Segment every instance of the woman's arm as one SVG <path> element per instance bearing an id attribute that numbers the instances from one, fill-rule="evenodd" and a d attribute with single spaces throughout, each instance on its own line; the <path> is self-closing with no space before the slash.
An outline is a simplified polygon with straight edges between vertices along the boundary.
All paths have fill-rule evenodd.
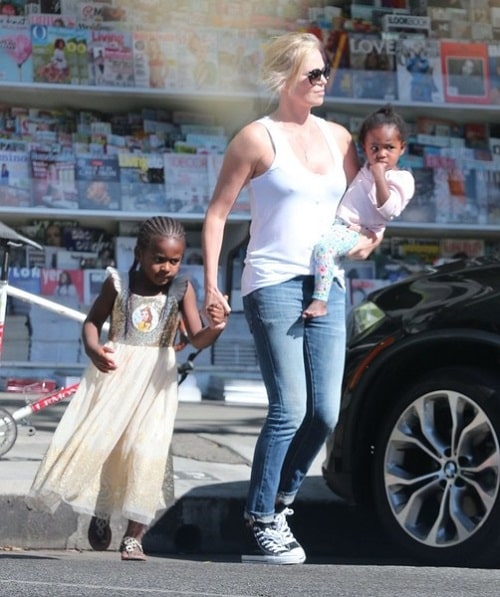
<path id="1" fill-rule="evenodd" d="M 261 124 L 252 123 L 242 129 L 233 139 L 227 148 L 215 189 L 205 215 L 201 238 L 203 253 L 205 285 L 204 310 L 206 314 L 208 305 L 222 303 L 228 313 L 231 309 L 218 287 L 217 279 L 219 261 L 225 225 L 230 212 L 240 192 L 254 174 L 262 159 L 263 145 L 269 142 L 265 128 Z"/>

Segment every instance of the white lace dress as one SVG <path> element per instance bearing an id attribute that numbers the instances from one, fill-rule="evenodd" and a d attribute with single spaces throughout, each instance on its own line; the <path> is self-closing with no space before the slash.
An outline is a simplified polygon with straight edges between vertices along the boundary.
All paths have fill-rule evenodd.
<path id="1" fill-rule="evenodd" d="M 38 470 L 27 499 L 29 506 L 54 511 L 62 500 L 76 511 L 101 517 L 121 516 L 148 525 L 159 510 L 165 507 L 162 488 L 177 407 L 178 395 L 176 356 L 173 347 L 179 316 L 179 303 L 184 295 L 187 282 L 174 279 L 167 292 L 151 297 L 143 297 L 129 292 L 128 274 L 119 274 L 114 268 L 108 268 L 118 294 L 113 309 L 108 345 L 113 348 L 117 368 L 114 372 L 102 373 L 91 363 L 86 369 L 77 392 L 71 400 L 55 432 L 50 446 Z"/>

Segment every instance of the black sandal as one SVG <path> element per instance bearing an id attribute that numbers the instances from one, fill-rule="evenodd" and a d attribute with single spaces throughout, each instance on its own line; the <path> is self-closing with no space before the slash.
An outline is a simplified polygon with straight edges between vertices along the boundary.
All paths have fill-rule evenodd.
<path id="1" fill-rule="evenodd" d="M 97 551 L 103 551 L 107 549 L 111 543 L 112 537 L 112 533 L 109 524 L 109 519 L 93 516 L 88 531 L 88 540 L 92 548 Z"/>

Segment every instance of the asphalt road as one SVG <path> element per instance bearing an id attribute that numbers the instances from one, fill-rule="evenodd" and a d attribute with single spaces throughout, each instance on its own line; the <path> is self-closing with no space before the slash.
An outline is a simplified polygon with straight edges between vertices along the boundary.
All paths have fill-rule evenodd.
<path id="1" fill-rule="evenodd" d="M 134 596 L 203 597 L 413 597 L 497 597 L 500 593 L 500 570 L 415 567 L 403 562 L 387 562 L 348 560 L 314 560 L 302 566 L 280 566 L 244 565 L 231 558 L 194 559 L 149 557 L 146 563 L 120 562 L 117 553 L 105 552 L 0 552 L 0 597 L 130 597 Z"/>

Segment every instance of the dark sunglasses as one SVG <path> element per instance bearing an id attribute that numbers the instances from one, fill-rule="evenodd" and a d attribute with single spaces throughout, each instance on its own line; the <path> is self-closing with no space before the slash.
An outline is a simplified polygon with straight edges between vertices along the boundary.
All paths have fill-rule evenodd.
<path id="1" fill-rule="evenodd" d="M 326 64 L 323 69 L 316 68 L 307 73 L 307 78 L 312 86 L 320 80 L 322 75 L 327 81 L 330 75 L 331 69 L 330 64 Z"/>

